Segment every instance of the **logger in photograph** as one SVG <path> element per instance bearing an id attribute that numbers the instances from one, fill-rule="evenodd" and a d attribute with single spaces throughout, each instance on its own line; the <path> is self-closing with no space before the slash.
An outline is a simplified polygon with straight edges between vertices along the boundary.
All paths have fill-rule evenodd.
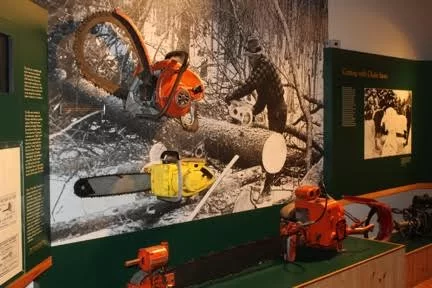
<path id="1" fill-rule="evenodd" d="M 263 54 L 263 49 L 257 37 L 253 35 L 248 38 L 245 50 L 252 68 L 250 75 L 243 85 L 236 88 L 231 94 L 227 95 L 225 99 L 226 103 L 230 105 L 232 101 L 241 99 L 256 90 L 258 95 L 255 105 L 252 108 L 252 113 L 242 113 L 242 120 L 251 118 L 262 112 L 266 107 L 268 120 L 269 130 L 280 133 L 284 133 L 287 119 L 287 106 L 284 99 L 284 91 L 281 79 L 278 73 L 277 68 L 268 57 Z M 271 186 L 274 180 L 277 171 L 270 171 L 266 169 L 266 176 L 263 188 L 256 203 L 261 203 L 264 197 L 269 197 L 271 190 Z M 236 109 L 241 110 L 238 106 Z"/>

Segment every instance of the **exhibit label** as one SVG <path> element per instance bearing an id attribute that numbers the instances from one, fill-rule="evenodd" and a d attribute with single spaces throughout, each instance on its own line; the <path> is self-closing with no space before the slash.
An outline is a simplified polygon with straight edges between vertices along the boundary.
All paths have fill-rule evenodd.
<path id="1" fill-rule="evenodd" d="M 0 277 L 0 285 L 4 283 L 23 270 L 22 252 L 21 203 L 21 154 L 20 147 L 7 148 L 0 149 L 0 183 L 2 183 L 2 189 L 0 189 Z"/>
<path id="2" fill-rule="evenodd" d="M 367 78 L 376 79 L 387 80 L 389 79 L 389 75 L 387 73 L 379 72 L 371 70 L 366 69 L 358 70 L 343 67 L 341 72 L 343 76 L 353 77 L 356 78 Z"/>

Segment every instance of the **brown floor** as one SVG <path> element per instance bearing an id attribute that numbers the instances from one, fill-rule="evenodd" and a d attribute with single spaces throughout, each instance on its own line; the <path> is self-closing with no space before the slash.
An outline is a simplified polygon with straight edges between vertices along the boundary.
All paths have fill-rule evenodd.
<path id="1" fill-rule="evenodd" d="M 432 278 L 430 279 L 429 279 L 425 281 L 420 283 L 413 288 L 432 288 Z"/>

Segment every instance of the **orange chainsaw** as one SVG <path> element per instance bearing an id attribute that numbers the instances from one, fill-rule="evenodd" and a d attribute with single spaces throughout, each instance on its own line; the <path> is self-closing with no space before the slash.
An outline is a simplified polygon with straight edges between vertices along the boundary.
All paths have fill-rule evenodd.
<path id="1" fill-rule="evenodd" d="M 165 288 L 174 287 L 175 283 L 174 272 L 168 272 L 166 268 L 169 258 L 168 242 L 162 242 L 162 244 L 139 249 L 137 258 L 135 259 L 126 261 L 124 266 L 128 267 L 138 265 L 141 270 L 134 274 L 132 278 L 127 285 L 127 288 Z"/>
<path id="2" fill-rule="evenodd" d="M 338 251 L 342 250 L 342 243 L 346 236 L 352 234 L 362 234 L 367 238 L 369 232 L 373 231 L 375 224 L 369 224 L 371 212 L 366 219 L 362 221 L 356 218 L 346 211 L 344 211 L 342 204 L 330 198 L 330 195 L 321 195 L 321 189 L 317 186 L 300 186 L 295 190 L 296 200 L 281 209 L 280 235 L 282 239 L 282 254 L 285 261 L 290 262 L 295 261 L 296 255 L 296 246 L 301 245 L 314 248 L 331 249 Z M 387 205 L 376 200 L 353 196 L 345 196 L 344 199 L 356 203 L 368 205 L 374 213 L 378 215 L 379 231 L 376 240 L 388 240 L 393 230 L 393 224 L 391 208 Z M 354 221 L 350 228 L 346 222 L 345 216 Z"/>
<path id="3" fill-rule="evenodd" d="M 189 54 L 185 51 L 173 51 L 167 54 L 164 60 L 151 63 L 144 39 L 130 17 L 118 8 L 112 11 L 103 11 L 92 14 L 82 21 L 75 34 L 74 51 L 77 65 L 83 77 L 98 87 L 123 100 L 125 108 L 136 117 L 148 119 L 157 120 L 164 116 L 180 119 L 183 129 L 195 132 L 198 128 L 198 122 L 196 102 L 204 98 L 204 86 L 199 76 L 189 69 Z M 109 24 L 125 34 L 123 38 L 129 41 L 138 58 L 138 62 L 131 83 L 122 83 L 118 84 L 102 75 L 104 72 L 99 70 L 94 63 L 94 59 L 89 57 L 89 46 L 86 42 L 90 34 L 99 34 L 97 27 Z M 116 33 L 116 29 L 101 29 L 101 34 Z"/>

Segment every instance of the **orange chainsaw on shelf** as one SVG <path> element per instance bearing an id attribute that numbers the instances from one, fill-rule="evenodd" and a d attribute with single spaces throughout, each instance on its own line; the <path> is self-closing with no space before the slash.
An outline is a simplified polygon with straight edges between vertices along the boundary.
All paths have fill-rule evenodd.
<path id="1" fill-rule="evenodd" d="M 127 285 L 127 288 L 165 288 L 174 287 L 175 283 L 174 272 L 170 272 L 166 270 L 169 258 L 168 242 L 162 242 L 162 244 L 139 249 L 138 254 L 136 259 L 126 261 L 124 266 L 128 267 L 138 265 L 141 270 L 135 273 Z"/>
<path id="2" fill-rule="evenodd" d="M 296 200 L 292 203 L 288 204 L 281 209 L 280 235 L 282 239 L 282 254 L 285 261 L 290 262 L 295 261 L 296 255 L 296 246 L 301 245 L 314 248 L 329 249 L 341 251 L 343 247 L 343 241 L 347 235 L 356 234 L 362 234 L 368 239 L 368 233 L 372 231 L 375 225 L 370 223 L 371 217 L 376 213 L 378 217 L 379 231 L 375 240 L 387 240 L 390 238 L 393 228 L 392 212 L 390 206 L 372 199 L 354 196 L 344 196 L 342 199 L 355 203 L 368 205 L 372 210 L 364 220 L 359 220 L 346 211 L 341 203 L 332 199 L 326 194 L 321 196 L 321 189 L 317 186 L 300 186 L 295 190 Z M 347 224 L 345 216 L 351 219 L 354 223 L 349 227 Z"/>
<path id="3" fill-rule="evenodd" d="M 188 131 L 196 131 L 198 127 L 198 122 L 196 102 L 204 99 L 204 86 L 199 76 L 189 69 L 189 54 L 185 51 L 173 51 L 166 54 L 165 59 L 157 62 L 151 63 L 144 39 L 131 18 L 118 8 L 111 11 L 103 11 L 92 14 L 82 21 L 75 34 L 75 41 L 73 47 L 77 65 L 83 77 L 98 87 L 103 89 L 109 93 L 122 99 L 126 110 L 130 112 L 136 117 L 154 120 L 159 120 L 162 116 L 166 116 L 179 119 L 183 128 Z M 121 83 L 117 83 L 112 79 L 108 79 L 103 71 L 94 63 L 97 53 L 88 51 L 93 46 L 85 41 L 101 35 L 122 33 L 125 35 L 116 35 L 118 39 L 124 40 L 119 50 L 132 47 L 137 57 L 136 69 L 129 84 L 124 81 L 122 75 L 113 78 L 119 78 Z M 111 55 L 103 61 L 109 61 L 117 55 Z M 106 70 L 110 70 L 114 65 L 111 61 Z M 111 25 L 108 27 L 100 28 L 101 25 Z M 110 47 L 107 52 L 113 54 Z M 96 43 L 104 42 L 97 39 Z"/>

